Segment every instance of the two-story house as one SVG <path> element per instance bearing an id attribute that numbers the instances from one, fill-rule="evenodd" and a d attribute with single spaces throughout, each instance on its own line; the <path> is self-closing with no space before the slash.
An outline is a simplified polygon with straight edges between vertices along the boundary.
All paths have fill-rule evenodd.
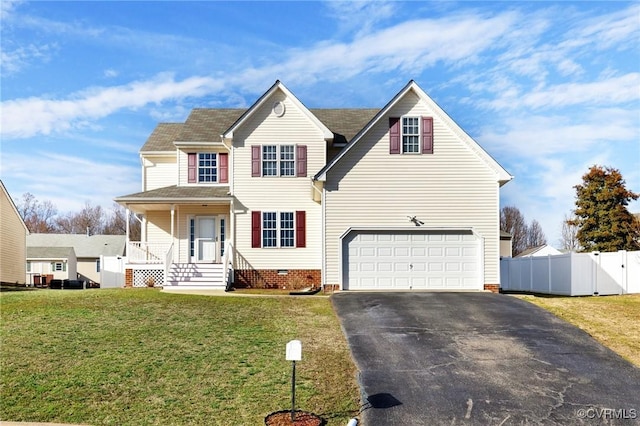
<path id="1" fill-rule="evenodd" d="M 413 80 L 381 109 L 308 109 L 278 80 L 249 109 L 194 109 L 184 123 L 160 123 L 141 149 L 142 191 L 115 199 L 142 220 L 142 241 L 128 243 L 127 285 L 160 285 L 182 289 L 223 288 L 232 280 L 235 286 L 294 288 L 321 285 L 343 290 L 495 289 L 499 288 L 499 188 L 512 177 L 449 117 Z"/>

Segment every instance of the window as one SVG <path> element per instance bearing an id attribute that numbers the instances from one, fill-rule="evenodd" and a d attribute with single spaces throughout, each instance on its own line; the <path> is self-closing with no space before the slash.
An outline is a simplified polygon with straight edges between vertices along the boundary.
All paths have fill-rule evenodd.
<path id="1" fill-rule="evenodd" d="M 277 146 L 273 145 L 269 146 L 262 146 L 262 176 L 277 176 L 277 170 L 278 172 L 277 163 Z"/>
<path id="2" fill-rule="evenodd" d="M 420 153 L 420 142 L 419 117 L 402 117 L 402 153 Z"/>
<path id="3" fill-rule="evenodd" d="M 262 218 L 262 247 L 277 247 L 277 213 L 273 212 L 264 212 Z"/>
<path id="4" fill-rule="evenodd" d="M 217 158 L 215 153 L 198 153 L 198 183 L 209 182 L 217 182 Z"/>
<path id="5" fill-rule="evenodd" d="M 306 247 L 306 211 L 284 212 L 268 212 L 252 211 L 252 248 L 301 248 Z"/>
<path id="6" fill-rule="evenodd" d="M 195 219 L 190 217 L 189 222 L 189 246 L 190 256 L 193 257 L 195 256 Z"/>
<path id="7" fill-rule="evenodd" d="M 407 116 L 403 117 L 389 117 L 389 154 L 433 154 L 434 133 L 433 132 L 433 117 L 422 117 Z"/>
<path id="8" fill-rule="evenodd" d="M 26 264 L 26 272 L 31 272 L 31 270 L 32 266 L 31 261 L 27 261 Z"/>
<path id="9" fill-rule="evenodd" d="M 224 256 L 225 244 L 225 235 L 226 231 L 225 220 L 226 219 L 222 218 L 220 220 L 220 243 L 221 241 L 220 248 L 220 253 L 221 257 Z"/>
<path id="10" fill-rule="evenodd" d="M 280 176 L 295 176 L 295 162 L 294 145 L 285 145 L 280 147 Z"/>
<path id="11" fill-rule="evenodd" d="M 96 262 L 96 272 L 100 272 L 100 259 L 97 259 Z"/>
<path id="12" fill-rule="evenodd" d="M 188 183 L 212 184 L 215 183 L 228 183 L 228 153 L 204 152 L 200 153 L 188 153 Z"/>
<path id="13" fill-rule="evenodd" d="M 293 177 L 307 177 L 307 145 L 253 145 L 251 157 L 252 159 L 251 171 L 252 177 L 270 176 Z"/>
<path id="14" fill-rule="evenodd" d="M 280 247 L 294 247 L 294 235 L 295 231 L 294 222 L 294 212 L 281 212 L 280 215 Z"/>
<path id="15" fill-rule="evenodd" d="M 51 270 L 52 272 L 61 271 L 66 271 L 66 263 L 64 262 L 52 262 L 51 265 Z"/>

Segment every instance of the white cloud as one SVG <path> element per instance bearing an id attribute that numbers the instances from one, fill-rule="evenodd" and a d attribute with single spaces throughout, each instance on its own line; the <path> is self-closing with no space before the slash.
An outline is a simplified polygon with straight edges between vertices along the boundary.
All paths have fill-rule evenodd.
<path id="1" fill-rule="evenodd" d="M 53 132 L 68 130 L 80 125 L 83 120 L 97 120 L 123 109 L 136 109 L 152 104 L 159 104 L 166 101 L 195 96 L 201 96 L 223 88 L 219 81 L 206 77 L 193 77 L 177 82 L 172 76 L 164 74 L 147 81 L 138 81 L 123 86 L 91 88 L 74 94 L 64 99 L 28 98 L 6 101 L 2 103 L 2 137 L 7 138 L 25 138 L 40 134 L 48 135 Z"/>
<path id="2" fill-rule="evenodd" d="M 0 65 L 2 69 L 2 74 L 6 76 L 14 74 L 20 71 L 32 62 L 38 60 L 46 63 L 50 58 L 53 52 L 57 50 L 58 48 L 56 44 L 45 44 L 41 45 L 31 44 L 19 47 L 12 50 L 6 48 L 12 43 L 4 42 L 0 54 Z"/>
<path id="3" fill-rule="evenodd" d="M 12 197 L 19 199 L 21 194 L 28 192 L 32 193 L 40 201 L 50 200 L 60 212 L 74 211 L 82 208 L 87 201 L 95 205 L 110 206 L 114 197 L 125 194 L 138 192 L 140 188 L 140 167 L 106 162 L 103 158 L 86 158 L 41 151 L 36 154 L 39 160 L 35 165 L 31 155 L 15 153 L 11 154 L 3 153 L 2 170 L 3 180 L 7 179 L 11 181 Z M 46 179 L 43 179 L 41 174 L 37 172 L 39 165 L 46 165 Z M 32 167 L 24 167 L 25 163 Z"/>
<path id="4" fill-rule="evenodd" d="M 119 74 L 120 73 L 116 70 L 112 69 L 106 69 L 104 72 L 104 76 L 107 78 L 113 78 L 118 76 Z"/>

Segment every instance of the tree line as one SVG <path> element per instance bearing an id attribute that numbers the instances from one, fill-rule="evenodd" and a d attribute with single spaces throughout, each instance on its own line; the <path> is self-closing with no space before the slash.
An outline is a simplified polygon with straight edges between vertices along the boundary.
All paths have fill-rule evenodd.
<path id="1" fill-rule="evenodd" d="M 126 235 L 126 210 L 115 202 L 109 212 L 99 205 L 93 206 L 88 201 L 80 211 L 61 214 L 51 200 L 39 201 L 32 193 L 25 193 L 16 204 L 17 209 L 30 233 L 88 234 L 93 235 Z M 140 222 L 131 214 L 129 223 L 130 229 L 130 239 L 134 241 L 140 241 Z"/>
<path id="2" fill-rule="evenodd" d="M 640 195 L 627 189 L 625 180 L 616 168 L 594 165 L 582 177 L 582 183 L 574 186 L 576 191 L 575 208 L 570 214 L 565 214 L 561 227 L 560 244 L 562 250 L 587 252 L 594 251 L 608 252 L 622 250 L 640 250 L 640 220 L 629 212 L 627 208 L 630 201 L 639 199 Z M 546 238 L 539 223 L 535 219 L 528 225 L 519 209 L 513 206 L 505 206 L 500 211 L 500 229 L 512 234 L 512 256 L 516 256 L 528 249 L 546 244 Z"/>

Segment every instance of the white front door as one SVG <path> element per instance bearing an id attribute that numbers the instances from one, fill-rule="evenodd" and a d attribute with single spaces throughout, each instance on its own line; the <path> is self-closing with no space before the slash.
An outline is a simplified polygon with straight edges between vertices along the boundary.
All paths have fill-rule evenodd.
<path id="1" fill-rule="evenodd" d="M 195 248 L 196 262 L 209 263 L 213 263 L 217 261 L 217 256 L 218 252 L 217 247 L 216 222 L 216 217 L 197 217 L 195 227 Z"/>

